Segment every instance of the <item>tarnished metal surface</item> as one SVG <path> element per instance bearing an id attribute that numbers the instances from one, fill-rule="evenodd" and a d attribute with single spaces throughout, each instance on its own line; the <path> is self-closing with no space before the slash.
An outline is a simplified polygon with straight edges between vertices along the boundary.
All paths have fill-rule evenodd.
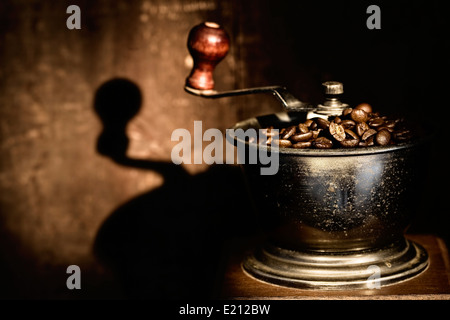
<path id="1" fill-rule="evenodd" d="M 247 257 L 243 263 L 243 268 L 251 275 L 259 279 L 277 284 L 300 288 L 333 290 L 340 289 L 372 289 L 406 280 L 418 275 L 428 267 L 428 255 L 424 248 L 417 244 L 406 240 L 397 242 L 383 248 L 364 251 L 360 252 L 327 254 L 286 249 L 268 244 Z"/>
<path id="2" fill-rule="evenodd" d="M 381 276 L 390 277 L 388 283 L 402 280 L 424 270 L 427 264 L 427 253 L 415 244 L 405 243 L 403 234 L 409 225 L 415 211 L 416 201 L 420 194 L 424 160 L 426 156 L 423 142 L 391 146 L 352 149 L 306 150 L 279 148 L 279 172 L 274 175 L 260 175 L 259 165 L 244 165 L 244 170 L 260 221 L 268 234 L 269 255 L 267 247 L 260 249 L 244 263 L 245 269 L 259 278 L 287 285 L 313 287 L 337 287 L 359 286 L 362 277 L 367 281 L 367 277 L 361 270 L 371 264 L 380 265 L 388 263 L 395 267 L 382 270 Z M 301 114 L 282 114 L 251 119 L 240 123 L 233 128 L 265 127 L 268 121 L 277 128 L 296 121 Z M 306 256 L 311 258 L 306 266 L 301 260 Z M 336 266 L 343 273 L 335 273 Z M 246 144 L 254 149 L 256 144 Z M 325 274 L 328 282 L 322 282 Z M 291 252 L 288 259 L 285 252 Z M 336 255 L 343 258 L 336 261 Z"/>

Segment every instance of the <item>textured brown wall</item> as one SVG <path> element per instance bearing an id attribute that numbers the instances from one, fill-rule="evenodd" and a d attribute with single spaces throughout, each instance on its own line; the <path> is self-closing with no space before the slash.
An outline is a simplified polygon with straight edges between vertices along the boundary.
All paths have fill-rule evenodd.
<path id="1" fill-rule="evenodd" d="M 180 178 L 184 173 L 170 165 L 170 152 L 175 143 L 169 140 L 175 128 L 193 129 L 193 120 L 203 120 L 203 128 L 225 129 L 240 119 L 280 110 L 279 106 L 266 96 L 205 100 L 185 94 L 183 86 L 191 64 L 186 47 L 186 37 L 191 27 L 205 20 L 218 21 L 226 27 L 231 36 L 232 46 L 229 54 L 216 70 L 216 87 L 227 89 L 274 84 L 285 84 L 301 99 L 318 103 L 321 99 L 320 82 L 331 78 L 344 81 L 354 103 L 366 98 L 371 102 L 392 104 L 402 112 L 407 105 L 413 111 L 419 111 L 434 84 L 432 79 L 439 64 L 433 59 L 440 46 L 440 28 L 445 21 L 433 7 L 424 13 L 419 26 L 407 25 L 411 17 L 418 17 L 419 7 L 406 11 L 401 6 L 392 14 L 405 13 L 400 23 L 386 17 L 383 31 L 376 35 L 366 33 L 364 5 L 323 7 L 305 3 L 291 6 L 277 1 L 160 0 L 124 1 L 61 1 L 9 0 L 0 3 L 0 297 L 52 298 L 63 297 L 188 296 L 198 274 L 183 277 L 177 267 L 199 261 L 199 275 L 205 257 L 202 245 L 215 238 L 215 230 L 232 233 L 247 228 L 244 221 L 240 227 L 228 219 L 245 201 L 238 168 L 210 168 L 204 164 L 183 166 L 191 178 Z M 103 108 L 141 108 L 123 130 L 116 128 L 117 140 L 128 136 L 127 161 L 120 164 L 100 154 L 96 148 L 103 124 L 94 109 L 96 102 Z M 71 263 L 81 266 L 83 288 L 79 293 L 66 288 L 66 269 Z M 66 8 L 71 4 L 80 5 L 82 20 L 82 30 L 68 30 Z M 344 36 L 330 41 L 328 28 L 336 27 Z M 343 45 L 347 50 L 334 50 L 334 58 L 330 60 L 330 48 Z M 127 146 L 125 142 L 115 144 L 114 152 L 119 152 Z M 186 257 L 170 253 L 175 248 L 186 253 Z M 434 202 L 434 212 L 443 207 Z M 421 79 L 421 84 L 406 81 Z M 427 37 L 438 32 L 437 39 Z M 440 197 L 432 194 L 433 202 Z"/>
<path id="2" fill-rule="evenodd" d="M 234 12 L 242 11 L 237 2 L 174 0 L 168 1 L 6 1 L 1 3 L 1 90 L 0 99 L 1 139 L 0 203 L 1 243 L 1 297 L 54 297 L 75 295 L 65 287 L 65 268 L 71 264 L 79 265 L 83 273 L 83 285 L 96 288 L 98 282 L 108 282 L 107 272 L 93 253 L 94 242 L 102 225 L 116 208 L 140 194 L 149 194 L 164 183 L 164 177 L 155 166 L 158 162 L 170 162 L 170 152 L 175 143 L 170 140 L 172 131 L 178 127 L 193 130 L 193 120 L 203 120 L 203 127 L 224 129 L 236 122 L 241 106 L 228 100 L 209 101 L 190 96 L 183 91 L 184 80 L 192 66 L 186 46 L 187 35 L 191 27 L 205 20 L 214 20 L 233 27 Z M 106 110 L 119 99 L 124 108 L 140 107 L 139 113 L 129 121 L 125 132 L 129 140 L 127 155 L 133 159 L 145 159 L 140 169 L 135 164 L 119 165 L 96 151 L 97 140 L 102 130 L 102 124 L 93 107 L 97 98 Z M 229 90 L 243 83 L 236 74 L 245 70 L 233 48 L 227 59 L 217 68 L 216 85 Z M 66 7 L 76 3 L 81 9 L 81 30 L 67 30 L 66 25 Z M 98 294 L 93 288 L 82 291 L 87 296 L 122 294 L 120 289 L 110 291 L 106 288 Z M 208 170 L 207 165 L 186 165 L 186 170 L 193 175 Z M 164 201 L 178 201 L 176 195 Z M 163 210 L 157 214 L 170 214 Z"/>

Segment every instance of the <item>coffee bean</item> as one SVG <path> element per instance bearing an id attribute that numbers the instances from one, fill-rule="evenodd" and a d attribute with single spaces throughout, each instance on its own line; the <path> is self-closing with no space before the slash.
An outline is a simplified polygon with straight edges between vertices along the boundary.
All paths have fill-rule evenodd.
<path id="1" fill-rule="evenodd" d="M 346 129 L 352 129 L 354 128 L 356 124 L 355 121 L 347 119 L 346 120 L 342 120 L 342 122 L 340 124 Z"/>
<path id="2" fill-rule="evenodd" d="M 368 139 L 364 141 L 365 140 L 360 140 L 358 144 L 359 147 L 369 147 L 374 145 L 374 139 L 375 135 L 373 135 L 368 138 Z"/>
<path id="3" fill-rule="evenodd" d="M 368 125 L 372 127 L 378 127 L 384 124 L 385 120 L 380 117 L 378 117 L 373 119 L 368 122 Z"/>
<path id="4" fill-rule="evenodd" d="M 304 122 L 304 126 L 305 125 L 309 128 L 313 123 L 314 125 L 314 121 L 310 119 L 308 119 Z"/>
<path id="5" fill-rule="evenodd" d="M 332 136 L 338 141 L 343 141 L 345 138 L 345 131 L 344 127 L 339 124 L 337 124 L 333 121 L 332 121 L 329 126 L 329 131 Z"/>
<path id="6" fill-rule="evenodd" d="M 340 145 L 346 148 L 350 148 L 355 147 L 359 144 L 359 139 L 345 139 L 347 140 L 340 141 Z"/>
<path id="7" fill-rule="evenodd" d="M 359 136 L 361 136 L 370 128 L 366 122 L 361 122 L 357 123 L 356 127 L 356 131 Z"/>
<path id="8" fill-rule="evenodd" d="M 342 115 L 343 117 L 347 117 L 352 111 L 354 109 L 350 108 L 347 108 L 343 110 Z"/>
<path id="9" fill-rule="evenodd" d="M 286 129 L 286 130 L 283 135 L 281 135 L 279 136 L 283 139 L 288 139 L 293 135 L 296 133 L 296 126 L 292 126 L 287 128 Z"/>
<path id="10" fill-rule="evenodd" d="M 306 124 L 302 123 L 298 125 L 298 126 L 300 133 L 305 133 L 309 132 L 308 126 Z"/>
<path id="11" fill-rule="evenodd" d="M 369 119 L 378 118 L 380 116 L 379 112 L 371 112 L 373 113 L 369 114 Z"/>
<path id="12" fill-rule="evenodd" d="M 312 142 L 310 141 L 305 141 L 303 142 L 298 142 L 292 145 L 293 148 L 302 149 L 308 148 L 312 146 Z"/>
<path id="13" fill-rule="evenodd" d="M 319 137 L 313 141 L 312 144 L 315 148 L 322 149 L 328 149 L 333 147 L 333 145 L 332 141 L 324 137 Z"/>
<path id="14" fill-rule="evenodd" d="M 333 120 L 333 122 L 337 123 L 335 124 L 339 124 L 343 121 L 342 120 L 340 117 L 336 116 Z"/>
<path id="15" fill-rule="evenodd" d="M 306 141 L 312 138 L 313 134 L 310 130 L 309 132 L 305 133 L 301 133 L 291 136 L 291 140 L 295 142 L 301 142 Z"/>
<path id="16" fill-rule="evenodd" d="M 276 138 L 273 126 L 266 129 L 265 133 L 267 140 L 254 141 L 254 142 L 272 144 L 272 141 L 277 142 L 281 148 L 293 148 L 300 149 L 311 148 L 326 149 L 335 148 L 370 147 L 375 145 L 384 146 L 392 144 L 410 141 L 413 137 L 412 133 L 403 121 L 403 119 L 393 119 L 379 113 L 372 111 L 372 107 L 367 103 L 363 103 L 353 108 L 345 108 L 340 116 L 330 117 L 327 120 L 319 117 L 305 120 L 304 122 L 297 125 L 287 127 L 280 130 L 280 140 L 272 140 Z"/>
<path id="17" fill-rule="evenodd" d="M 379 127 L 376 127 L 376 129 L 377 131 L 386 130 L 390 132 L 390 133 L 394 132 L 394 128 L 388 127 L 384 125 L 383 125 Z"/>
<path id="18" fill-rule="evenodd" d="M 368 141 L 366 141 L 360 140 L 358 144 L 359 147 L 368 147 Z"/>
<path id="19" fill-rule="evenodd" d="M 327 129 L 329 127 L 330 123 L 329 121 L 322 118 L 314 118 L 313 120 L 317 123 L 318 127 L 322 129 Z"/>
<path id="20" fill-rule="evenodd" d="M 372 113 L 372 108 L 370 104 L 366 103 L 362 103 L 360 104 L 354 108 L 356 109 L 363 110 L 368 114 Z"/>
<path id="21" fill-rule="evenodd" d="M 359 136 L 351 130 L 349 129 L 345 129 L 346 139 L 357 140 L 358 140 L 359 143 Z"/>
<path id="22" fill-rule="evenodd" d="M 386 120 L 384 124 L 384 126 L 389 128 L 393 128 L 395 127 L 397 122 L 394 120 Z"/>
<path id="23" fill-rule="evenodd" d="M 360 109 L 353 109 L 353 110 L 350 115 L 352 120 L 356 121 L 357 122 L 365 122 L 367 121 L 369 117 L 367 113 L 364 110 Z"/>
<path id="24" fill-rule="evenodd" d="M 349 129 L 345 129 L 345 140 L 340 141 L 340 145 L 346 148 L 356 147 L 358 144 L 360 140 L 358 135 L 351 130 Z"/>
<path id="25" fill-rule="evenodd" d="M 309 119 L 312 123 L 308 125 L 308 128 L 311 130 L 316 130 L 318 127 L 317 122 L 313 121 L 310 119 Z M 305 124 L 307 123 L 306 121 Z"/>
<path id="26" fill-rule="evenodd" d="M 362 140 L 366 140 L 373 135 L 374 135 L 378 132 L 374 129 L 369 129 L 365 132 L 364 133 L 361 138 Z"/>
<path id="27" fill-rule="evenodd" d="M 279 147 L 283 148 L 287 148 L 292 146 L 292 142 L 288 140 L 284 139 L 279 139 L 278 142 Z"/>
<path id="28" fill-rule="evenodd" d="M 322 129 L 318 129 L 310 132 L 314 133 L 313 134 L 312 138 L 315 139 L 319 136 L 320 132 L 324 130 Z"/>
<path id="29" fill-rule="evenodd" d="M 392 136 L 394 139 L 395 140 L 401 142 L 409 140 L 411 138 L 411 134 L 410 130 L 406 129 L 404 129 L 402 130 L 393 132 Z"/>
<path id="30" fill-rule="evenodd" d="M 389 144 L 391 138 L 391 134 L 386 130 L 380 130 L 376 135 L 375 140 L 378 145 L 384 146 Z"/>
<path id="31" fill-rule="evenodd" d="M 373 135 L 371 136 L 366 140 L 368 144 L 368 146 L 372 146 L 375 145 L 374 139 L 375 141 L 375 135 Z"/>

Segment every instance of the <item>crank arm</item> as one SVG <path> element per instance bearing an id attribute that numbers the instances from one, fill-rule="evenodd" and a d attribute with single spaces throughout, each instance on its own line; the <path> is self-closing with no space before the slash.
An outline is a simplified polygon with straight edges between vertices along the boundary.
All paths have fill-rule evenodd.
<path id="1" fill-rule="evenodd" d="M 193 95 L 198 96 L 205 98 L 212 98 L 212 99 L 225 97 L 245 95 L 249 94 L 266 93 L 271 93 L 280 101 L 283 106 L 287 111 L 302 112 L 306 112 L 311 111 L 315 109 L 312 105 L 302 102 L 296 98 L 283 87 L 279 86 L 272 86 L 251 88 L 234 90 L 228 91 L 224 91 L 220 92 L 215 90 L 203 90 L 195 89 L 188 86 L 184 86 L 185 91 Z"/>

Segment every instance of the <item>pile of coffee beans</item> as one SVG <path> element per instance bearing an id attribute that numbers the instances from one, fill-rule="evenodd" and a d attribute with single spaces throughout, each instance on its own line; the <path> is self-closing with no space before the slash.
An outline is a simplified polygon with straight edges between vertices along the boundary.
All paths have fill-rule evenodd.
<path id="1" fill-rule="evenodd" d="M 281 129 L 279 132 L 278 143 L 280 148 L 315 148 L 320 149 L 383 146 L 409 141 L 412 137 L 411 131 L 407 127 L 402 119 L 390 119 L 386 116 L 382 116 L 377 112 L 373 112 L 371 106 L 365 102 L 353 108 L 347 108 L 343 110 L 341 116 L 331 117 L 327 120 L 320 117 L 309 119 L 300 124 Z M 272 144 L 275 138 L 272 126 L 266 130 L 268 145 Z"/>

